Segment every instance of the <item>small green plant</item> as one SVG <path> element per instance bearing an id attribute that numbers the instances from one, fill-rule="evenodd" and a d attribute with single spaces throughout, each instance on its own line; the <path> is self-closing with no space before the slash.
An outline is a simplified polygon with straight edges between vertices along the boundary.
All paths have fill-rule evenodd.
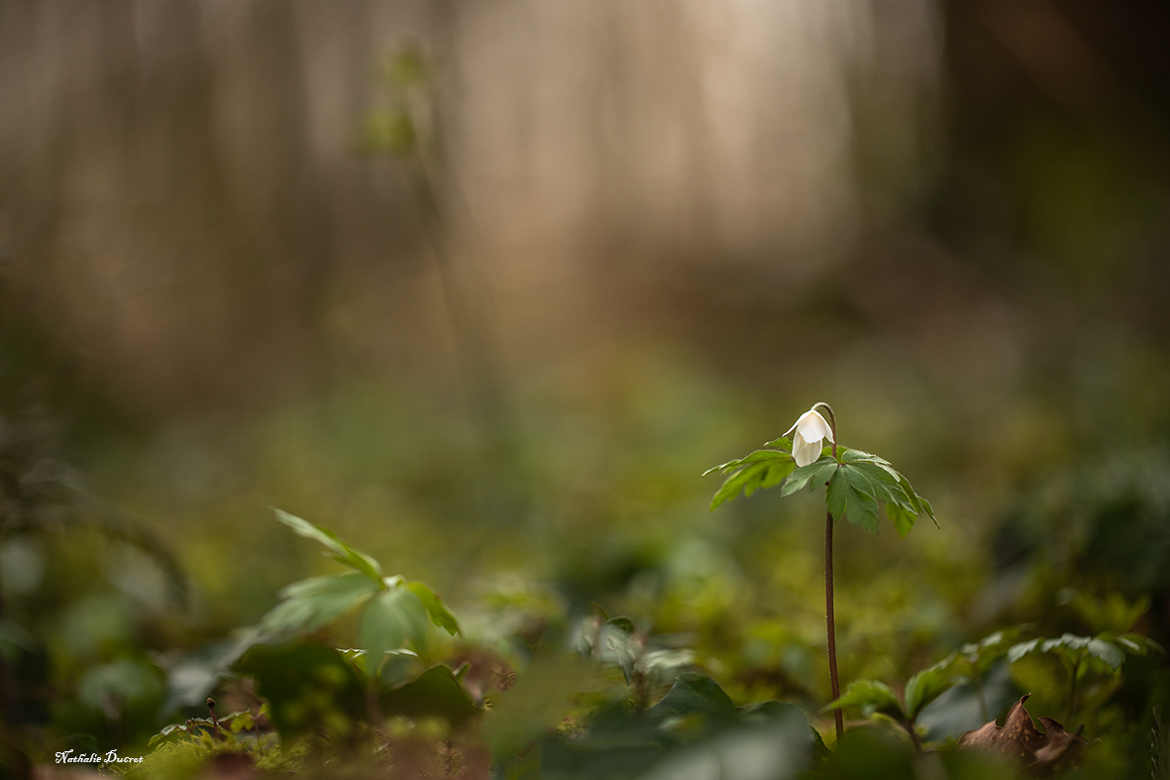
<path id="1" fill-rule="evenodd" d="M 872 532 L 878 531 L 879 510 L 881 506 L 900 534 L 908 533 L 918 516 L 925 515 L 937 524 L 931 504 L 913 489 L 909 481 L 886 460 L 876 455 L 838 445 L 837 423 L 834 411 L 828 403 L 818 402 L 801 415 L 786 433 L 743 457 L 711 468 L 703 476 L 714 473 L 726 475 L 726 479 L 712 499 L 711 509 L 742 494 L 750 497 L 758 489 L 779 486 L 781 498 L 822 485 L 826 486 L 825 563 L 826 633 L 832 698 L 841 699 L 836 653 L 832 563 L 833 523 L 846 519 Z M 833 711 L 838 739 L 844 731 L 842 711 L 837 706 Z"/>
<path id="2" fill-rule="evenodd" d="M 917 730 L 916 722 L 924 707 L 954 684 L 942 667 L 936 665 L 918 672 L 907 683 L 904 690 L 904 700 L 900 700 L 885 683 L 875 680 L 857 680 L 850 683 L 843 695 L 826 706 L 826 710 L 841 710 L 853 707 L 859 708 L 866 717 L 883 718 L 892 721 L 907 733 L 916 750 L 921 750 L 921 738 Z"/>
<path id="3" fill-rule="evenodd" d="M 1162 647 L 1148 637 L 1133 633 L 1120 634 L 1102 633 L 1095 636 L 1079 636 L 1066 633 L 1059 637 L 1033 639 L 1013 645 L 1007 653 L 1009 661 L 1014 664 L 1031 655 L 1038 654 L 1056 658 L 1064 672 L 1065 682 L 1065 718 L 1070 723 L 1081 714 L 1086 692 L 1093 692 L 1091 705 L 1098 706 L 1111 695 L 1121 683 L 1121 669 L 1127 656 L 1143 656 L 1162 652 Z"/>
<path id="4" fill-rule="evenodd" d="M 967 644 L 936 663 L 916 673 L 905 683 L 901 700 L 884 682 L 873 680 L 858 680 L 850 683 L 844 694 L 826 706 L 826 710 L 839 710 L 852 707 L 859 708 L 866 717 L 889 720 L 905 731 L 917 750 L 921 750 L 921 738 L 917 725 L 918 718 L 929 704 L 957 684 L 973 680 L 980 687 L 983 677 L 992 664 L 1008 652 L 1009 638 L 1019 631 L 995 632 L 979 642 Z M 980 694 L 981 709 L 986 720 L 986 706 Z"/>
<path id="5" fill-rule="evenodd" d="M 579 653 L 620 669 L 637 708 L 644 709 L 648 706 L 652 690 L 658 686 L 669 685 L 681 674 L 694 666 L 695 656 L 693 650 L 663 644 L 659 639 L 636 627 L 634 621 L 624 616 L 608 617 L 598 607 L 598 613 L 582 620 L 577 629 L 573 642 L 575 648 Z"/>
<path id="6" fill-rule="evenodd" d="M 458 621 L 434 591 L 422 581 L 407 581 L 401 576 L 384 576 L 380 564 L 368 555 L 352 548 L 333 534 L 289 513 L 275 509 L 277 519 L 300 535 L 320 543 L 331 557 L 353 571 L 312 578 L 288 585 L 281 592 L 282 602 L 264 616 L 260 625 L 262 635 L 269 638 L 279 638 L 312 632 L 357 607 L 362 610 L 358 634 L 358 647 L 365 650 L 364 667 L 370 677 L 376 676 L 389 652 L 409 645 L 416 651 L 426 651 L 428 621 L 453 636 L 461 633 Z"/>
<path id="7" fill-rule="evenodd" d="M 312 648 L 324 656 L 308 659 L 332 668 L 337 675 L 362 674 L 371 694 L 383 678 L 398 683 L 409 676 L 402 671 L 434 660 L 430 624 L 453 636 L 462 634 L 459 622 L 429 585 L 397 575 L 386 576 L 377 560 L 345 543 L 333 533 L 285 511 L 274 509 L 277 520 L 302 536 L 312 539 L 324 547 L 326 554 L 350 570 L 342 573 L 309 578 L 283 587 L 280 602 L 262 617 L 257 625 L 238 630 L 229 641 L 198 650 L 175 663 L 170 670 L 169 708 L 199 703 L 226 676 L 238 671 L 246 673 L 264 659 L 295 650 L 289 643 L 304 639 L 356 610 L 360 613 L 355 641 L 350 649 Z"/>

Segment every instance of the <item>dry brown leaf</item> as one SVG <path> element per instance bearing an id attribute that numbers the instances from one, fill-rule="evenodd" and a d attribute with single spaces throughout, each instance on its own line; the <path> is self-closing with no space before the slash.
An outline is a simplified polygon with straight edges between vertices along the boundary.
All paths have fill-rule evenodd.
<path id="1" fill-rule="evenodd" d="M 1037 729 L 1025 705 L 1030 694 L 1026 694 L 1017 701 L 1009 711 L 1001 727 L 994 719 L 976 730 L 964 734 L 959 741 L 959 747 L 995 751 L 1012 756 L 1030 769 L 1038 773 L 1048 772 L 1060 764 L 1073 760 L 1085 741 L 1079 733 L 1069 733 L 1059 722 L 1047 717 L 1038 718 L 1045 731 Z"/>

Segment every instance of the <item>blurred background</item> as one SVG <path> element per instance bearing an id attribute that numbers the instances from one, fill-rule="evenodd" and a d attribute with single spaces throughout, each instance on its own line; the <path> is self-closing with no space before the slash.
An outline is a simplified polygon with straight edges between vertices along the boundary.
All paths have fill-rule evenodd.
<path id="1" fill-rule="evenodd" d="M 1170 626 L 1170 383 L 1167 246 L 1170 241 L 1170 11 L 1163 3 L 979 2 L 627 2 L 510 0 L 324 3 L 231 0 L 80 3 L 48 0 L 0 4 L 0 635 L 6 722 L 127 741 L 157 728 L 167 659 L 258 619 L 288 581 L 336 569 L 271 519 L 275 505 L 330 528 L 405 576 L 428 580 L 467 621 L 499 605 L 566 623 L 598 606 L 679 638 L 737 699 L 826 698 L 819 501 L 761 495 L 707 512 L 718 479 L 698 474 L 781 433 L 817 399 L 835 405 L 843 443 L 889 457 L 933 500 L 942 528 L 920 525 L 908 537 L 841 528 L 837 571 L 842 677 L 898 678 L 998 625 L 1032 620 L 1045 632 L 1099 630 L 1074 604 L 1112 597 L 1149 606 L 1136 627 L 1165 642 Z"/>

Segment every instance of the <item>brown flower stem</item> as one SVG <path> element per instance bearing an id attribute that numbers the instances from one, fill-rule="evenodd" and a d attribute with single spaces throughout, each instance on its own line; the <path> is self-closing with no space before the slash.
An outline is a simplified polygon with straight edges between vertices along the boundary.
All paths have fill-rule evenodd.
<path id="1" fill-rule="evenodd" d="M 841 696 L 836 654 L 834 603 L 833 588 L 833 565 L 832 561 L 833 519 L 831 511 L 826 511 L 825 557 L 826 625 L 832 699 L 836 700 Z M 837 445 L 838 437 L 835 413 L 830 405 L 824 402 L 818 402 L 813 408 L 823 407 L 828 414 L 828 419 L 832 432 L 832 457 L 839 462 Z M 840 739 L 844 730 L 842 710 L 838 708 L 834 710 L 836 737 Z"/>
<path id="2" fill-rule="evenodd" d="M 840 688 L 838 672 L 836 651 L 832 561 L 833 519 L 831 512 L 826 512 L 825 555 L 825 582 L 827 643 L 832 697 L 834 701 L 840 697 Z M 834 714 L 837 740 L 841 738 L 844 730 L 842 709 L 838 708 L 833 710 Z"/>

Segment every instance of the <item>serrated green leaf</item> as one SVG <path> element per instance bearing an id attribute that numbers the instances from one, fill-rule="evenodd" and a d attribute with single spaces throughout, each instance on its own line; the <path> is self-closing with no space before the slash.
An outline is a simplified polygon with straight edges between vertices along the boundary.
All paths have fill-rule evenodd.
<path id="1" fill-rule="evenodd" d="M 781 483 L 792 471 L 794 464 L 790 455 L 781 452 L 759 450 L 740 460 L 723 466 L 734 468 L 740 463 L 744 464 L 728 477 L 712 499 L 710 508 L 714 509 L 723 503 L 736 497 L 740 494 L 749 497 L 758 489 L 772 487 Z M 715 467 L 718 471 L 724 467 Z"/>
<path id="2" fill-rule="evenodd" d="M 1079 636 L 1066 633 L 1059 637 L 1044 639 L 1036 639 L 1014 645 L 1008 652 L 1009 661 L 1014 663 L 1029 654 L 1036 653 L 1054 654 L 1058 657 L 1070 668 L 1076 668 L 1086 659 L 1090 659 L 1099 664 L 1098 671 L 1114 672 L 1120 668 L 1125 658 L 1125 646 L 1116 642 L 1108 635 L 1093 637 Z"/>
<path id="3" fill-rule="evenodd" d="M 838 519 L 845 518 L 872 531 L 877 531 L 877 510 L 883 504 L 898 533 L 905 535 L 912 528 L 918 515 L 925 514 L 937 525 L 932 507 L 888 461 L 873 453 L 841 447 L 841 464 L 832 456 L 830 447 L 825 447 L 820 458 L 814 463 L 797 469 L 787 451 L 792 440 L 782 437 L 766 443 L 764 448 L 707 470 L 703 476 L 718 472 L 728 476 L 711 500 L 711 510 L 739 495 L 751 496 L 756 490 L 780 485 L 780 496 L 785 497 L 821 484 L 829 484 L 840 472 L 840 480 L 829 503 L 830 512 Z"/>
<path id="4" fill-rule="evenodd" d="M 919 512 L 916 504 L 906 492 L 897 472 L 886 465 L 867 459 L 859 459 L 855 457 L 848 467 L 853 471 L 862 475 L 870 484 L 870 494 L 884 505 L 885 512 L 900 535 L 906 535 L 912 528 Z"/>
<path id="5" fill-rule="evenodd" d="M 766 489 L 774 487 L 781 484 L 793 470 L 795 467 L 795 462 L 773 462 L 769 467 L 760 485 L 760 489 Z"/>
<path id="6" fill-rule="evenodd" d="M 325 547 L 337 561 L 361 573 L 380 584 L 382 580 L 381 568 L 378 562 L 370 556 L 350 547 L 331 532 L 290 513 L 274 507 L 273 510 L 278 520 L 300 535 L 313 540 Z"/>
<path id="7" fill-rule="evenodd" d="M 905 510 L 901 507 L 895 504 L 887 504 L 885 508 L 886 514 L 890 519 L 899 535 L 905 536 L 912 530 L 916 517 L 914 513 Z"/>
<path id="8" fill-rule="evenodd" d="M 827 503 L 830 512 L 836 521 L 846 519 L 872 532 L 876 532 L 878 528 L 878 499 L 870 492 L 873 488 L 869 480 L 853 466 L 843 464 L 833 474 L 828 486 Z"/>
<path id="9" fill-rule="evenodd" d="M 822 711 L 855 707 L 861 709 L 866 716 L 876 713 L 890 714 L 904 718 L 903 710 L 895 695 L 885 683 L 874 680 L 858 680 L 850 683 L 845 692 L 841 697 L 825 706 Z"/>
<path id="10" fill-rule="evenodd" d="M 853 464 L 866 462 L 881 465 L 892 468 L 892 463 L 877 455 L 855 449 L 842 447 L 840 455 L 843 462 Z"/>
<path id="11" fill-rule="evenodd" d="M 996 631 L 976 642 L 963 645 L 957 652 L 970 668 L 970 673 L 981 675 L 987 672 L 994 663 L 1007 654 L 1014 643 L 1024 631 L 1023 627 L 1018 626 Z"/>
<path id="12" fill-rule="evenodd" d="M 366 650 L 366 672 L 374 677 L 385 658 L 386 652 L 403 647 L 409 642 L 417 649 L 425 648 L 426 639 L 427 613 L 418 597 L 409 588 L 401 586 L 382 591 L 372 598 L 363 613 L 359 629 L 358 645 Z"/>
<path id="13" fill-rule="evenodd" d="M 1086 647 L 1088 654 L 1105 664 L 1111 670 L 1118 670 L 1124 661 L 1125 654 L 1119 646 L 1111 642 L 1098 638 L 1093 638 Z"/>
<path id="14" fill-rule="evenodd" d="M 780 491 L 782 497 L 790 496 L 803 489 L 818 486 L 829 481 L 839 464 L 830 456 L 822 456 L 819 460 L 805 466 L 794 469 L 782 485 Z"/>
<path id="15" fill-rule="evenodd" d="M 876 487 L 870 492 L 886 505 L 887 514 L 900 534 L 906 534 L 912 527 L 917 516 L 925 514 L 938 526 L 932 505 L 926 499 L 916 492 L 906 477 L 895 469 L 890 462 L 874 454 L 852 449 L 846 448 L 841 453 L 842 461 L 865 474 Z"/>
<path id="16" fill-rule="evenodd" d="M 849 468 L 854 472 L 863 476 L 871 485 L 871 493 L 878 499 L 884 502 L 894 504 L 906 511 L 913 512 L 913 504 L 897 478 L 896 473 L 878 464 L 867 461 L 862 461 L 849 464 Z"/>
<path id="17" fill-rule="evenodd" d="M 1018 643 L 1010 648 L 1007 654 L 1009 663 L 1015 663 L 1027 655 L 1040 651 L 1041 639 L 1033 639 Z"/>
<path id="18" fill-rule="evenodd" d="M 939 527 L 932 503 L 915 491 L 914 495 L 936 527 Z M 909 482 L 905 480 L 904 485 L 908 486 Z"/>
<path id="19" fill-rule="evenodd" d="M 710 504 L 710 509 L 713 510 L 722 504 L 737 497 L 742 493 L 749 495 L 754 492 L 755 486 L 763 480 L 769 465 L 765 463 L 758 463 L 746 467 L 734 473 L 728 477 L 713 497 Z"/>
<path id="20" fill-rule="evenodd" d="M 913 487 L 907 478 L 899 473 L 899 482 L 918 514 L 926 514 L 938 528 L 938 523 L 931 503 L 917 492 Z"/>
<path id="21" fill-rule="evenodd" d="M 788 452 L 772 449 L 758 449 L 745 456 L 710 468 L 703 472 L 702 476 L 707 476 L 716 472 L 726 474 L 751 464 L 762 462 L 792 462 L 792 457 Z"/>
<path id="22" fill-rule="evenodd" d="M 405 583 L 405 587 L 411 591 L 417 597 L 424 608 L 432 623 L 448 632 L 452 636 L 459 635 L 461 631 L 458 621 L 455 616 L 443 603 L 440 597 L 428 586 L 424 583 L 419 581 Z"/>

